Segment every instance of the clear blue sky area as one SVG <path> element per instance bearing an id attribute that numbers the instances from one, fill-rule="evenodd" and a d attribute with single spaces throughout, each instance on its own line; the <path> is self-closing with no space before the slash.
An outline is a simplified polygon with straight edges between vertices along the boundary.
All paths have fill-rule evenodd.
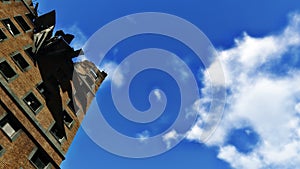
<path id="1" fill-rule="evenodd" d="M 220 0 L 204 1 L 192 0 L 182 1 L 178 0 L 168 1 L 153 0 L 151 1 L 145 0 L 141 1 L 137 0 L 129 0 L 125 1 L 117 0 L 107 0 L 83 2 L 66 0 L 67 1 L 52 0 L 54 1 L 42 1 L 40 4 L 40 12 L 43 13 L 53 9 L 57 10 L 57 27 L 66 27 L 75 24 L 84 32 L 87 37 L 90 36 L 101 27 L 113 20 L 126 15 L 139 12 L 163 12 L 177 15 L 191 22 L 199 27 L 209 38 L 215 47 L 230 47 L 233 43 L 234 37 L 240 36 L 243 31 L 247 31 L 250 35 L 257 36 L 265 35 L 283 28 L 287 23 L 287 15 L 291 12 L 299 11 L 300 5 L 296 0 L 292 0 L 287 2 L 283 0 L 271 1 L 266 0 L 260 1 L 256 0 L 252 1 L 242 1 L 234 0 L 224 1 Z"/>
<path id="2" fill-rule="evenodd" d="M 39 1 L 39 13 L 42 14 L 55 9 L 57 13 L 57 28 L 70 28 L 74 26 L 80 30 L 87 39 L 95 32 L 103 26 L 111 21 L 126 15 L 141 12 L 158 12 L 169 13 L 184 18 L 195 25 L 206 34 L 214 46 L 217 50 L 232 48 L 234 45 L 234 40 L 243 36 L 243 31 L 252 37 L 262 37 L 277 33 L 285 28 L 288 24 L 288 17 L 291 13 L 300 12 L 300 4 L 299 0 L 278 0 L 274 1 L 268 0 L 254 0 L 250 1 L 232 0 L 140 0 L 91 0 L 87 1 L 57 0 Z M 184 140 L 173 149 L 161 155 L 149 158 L 139 159 L 126 158 L 114 155 L 104 150 L 94 143 L 86 134 L 81 127 L 80 128 L 66 156 L 66 160 L 61 165 L 61 169 L 80 169 L 84 168 L 95 169 L 154 169 L 160 169 L 167 168 L 180 169 L 184 168 L 191 169 L 231 169 L 230 164 L 218 158 L 218 152 L 219 148 L 215 146 L 209 147 L 203 144 L 197 143 L 192 141 Z M 164 123 L 159 119 L 153 123 L 145 125 L 132 123 L 127 121 L 117 113 L 112 101 L 110 87 L 109 83 L 104 83 L 101 87 L 97 96 L 97 101 L 103 105 L 103 111 L 110 113 L 104 115 L 112 126 L 118 131 L 124 134 L 134 136 L 135 133 L 142 132 L 146 130 L 154 135 L 161 132 L 171 124 L 175 116 L 169 117 L 167 116 L 161 117 L 170 120 Z M 147 101 L 149 92 L 158 85 L 160 89 L 166 90 L 166 95 L 171 97 L 172 105 L 178 105 L 179 95 L 175 91 L 179 89 L 168 85 L 175 82 L 171 77 L 156 70 L 151 70 L 144 72 L 136 77 L 131 85 L 132 90 L 130 94 L 133 98 L 133 103 L 138 109 L 143 110 L 148 108 L 149 104 Z M 112 60 L 118 63 L 129 54 L 140 49 L 152 47 L 162 48 L 170 50 L 180 55 L 180 53 L 188 54 L 192 59 L 196 56 L 185 46 L 174 40 L 162 37 L 157 37 L 153 35 L 146 35 L 142 37 L 136 36 L 121 42 L 116 47 L 117 51 L 112 49 L 110 52 L 108 60 Z M 239 152 L 247 153 L 251 152 L 253 147 L 259 142 L 260 137 L 250 126 L 244 128 L 231 131 L 227 139 L 228 144 L 234 145 Z M 166 81 L 151 80 L 153 75 L 150 73 L 160 73 L 160 78 Z M 165 111 L 173 111 L 179 107 L 174 106 L 167 106 Z M 139 42 L 147 38 L 149 43 L 145 44 Z M 274 67 L 274 71 L 280 71 Z M 192 63 L 197 63 L 193 61 L 190 66 L 193 67 Z M 251 132 L 245 134 L 246 130 Z M 179 51 L 177 45 L 181 47 Z M 199 86 L 203 85 L 199 82 Z"/>

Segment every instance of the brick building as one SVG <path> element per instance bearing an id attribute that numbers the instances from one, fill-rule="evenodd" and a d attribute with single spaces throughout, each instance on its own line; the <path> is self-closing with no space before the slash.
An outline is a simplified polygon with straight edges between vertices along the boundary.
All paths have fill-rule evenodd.
<path id="1" fill-rule="evenodd" d="M 0 5 L 0 105 L 0 169 L 5 168 L 27 169 L 34 168 L 59 168 L 60 163 L 65 159 L 65 155 L 79 127 L 84 114 L 95 93 L 106 76 L 106 73 L 98 70 L 94 64 L 88 61 L 73 63 L 72 59 L 80 54 L 80 50 L 75 51 L 70 45 L 74 36 L 60 31 L 55 32 L 53 37 L 53 29 L 55 25 L 55 10 L 41 16 L 38 16 L 35 8 L 30 0 L 1 0 Z"/>

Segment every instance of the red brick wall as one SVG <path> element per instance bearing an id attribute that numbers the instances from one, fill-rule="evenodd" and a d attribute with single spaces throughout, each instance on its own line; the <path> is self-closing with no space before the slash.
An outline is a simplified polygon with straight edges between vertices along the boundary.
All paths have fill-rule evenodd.
<path id="1" fill-rule="evenodd" d="M 42 128 L 48 135 L 53 143 L 50 143 L 48 138 L 45 137 L 37 127 L 6 94 L 2 88 L 0 91 L 1 101 L 5 103 L 5 104 L 28 131 L 30 134 L 36 141 L 49 155 L 53 159 L 58 166 L 61 163 L 63 159 L 51 144 L 54 144 L 65 154 L 75 136 L 80 124 L 73 112 L 68 108 L 67 103 L 68 97 L 67 93 L 62 93 L 63 103 L 64 108 L 75 121 L 72 128 L 70 129 L 65 126 L 65 128 L 67 135 L 67 139 L 61 145 L 49 132 L 49 128 L 54 121 L 52 116 L 45 103 L 45 100 L 35 88 L 38 83 L 41 82 L 41 77 L 38 69 L 24 51 L 24 47 L 32 44 L 32 30 L 26 33 L 20 27 L 13 17 L 17 15 L 22 15 L 25 20 L 32 29 L 34 24 L 24 15 L 29 12 L 28 10 L 21 1 L 10 1 L 10 3 L 4 3 L 0 0 L 0 19 L 10 18 L 10 19 L 20 32 L 20 34 L 16 36 L 12 36 L 2 23 L 0 23 L 0 27 L 8 38 L 4 41 L 0 43 L 0 59 L 5 59 L 16 72 L 19 76 L 11 82 L 4 82 L 9 88 L 13 94 L 15 94 L 17 99 L 26 107 L 22 100 L 29 91 L 33 92 L 40 102 L 44 105 L 40 112 L 36 115 L 27 107 L 26 111 L 34 117 L 34 118 Z M 16 141 L 12 142 L 5 136 L 0 129 L 0 143 L 5 149 L 5 153 L 0 158 L 0 167 L 1 169 L 4 163 L 10 168 L 17 168 L 22 167 L 27 169 L 33 167 L 28 159 L 29 154 L 35 146 L 28 136 L 23 131 Z M 30 64 L 31 68 L 27 71 L 23 72 L 13 61 L 11 57 L 11 53 L 16 51 L 22 54 L 26 61 Z"/>

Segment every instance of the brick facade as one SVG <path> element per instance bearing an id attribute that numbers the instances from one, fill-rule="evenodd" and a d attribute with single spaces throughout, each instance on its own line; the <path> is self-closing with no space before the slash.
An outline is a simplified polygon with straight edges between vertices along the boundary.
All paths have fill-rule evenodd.
<path id="1" fill-rule="evenodd" d="M 35 8 L 31 5 L 31 1 L 15 0 L 6 1 L 2 0 L 0 3 L 0 62 L 0 98 L 0 169 L 5 168 L 21 168 L 26 169 L 43 167 L 44 165 L 49 168 L 59 168 L 59 166 L 64 159 L 67 151 L 75 136 L 81 121 L 77 116 L 78 111 L 86 112 L 79 105 L 79 110 L 74 110 L 67 104 L 74 102 L 80 105 L 75 98 L 71 98 L 67 92 L 59 89 L 61 100 L 62 108 L 68 116 L 64 123 L 65 137 L 61 140 L 54 136 L 52 129 L 55 123 L 55 119 L 46 104 L 46 99 L 41 90 L 37 87 L 43 82 L 39 67 L 31 57 L 27 50 L 33 45 L 33 36 L 34 24 L 30 18 L 31 13 Z M 106 75 L 105 74 L 95 81 L 96 85 L 93 92 L 97 90 Z M 18 22 L 15 16 L 21 16 L 30 28 L 26 31 L 26 25 Z M 41 104 L 36 104 L 35 100 L 28 102 L 33 97 Z M 14 33 L 13 25 L 20 33 Z M 87 107 L 91 98 L 88 98 Z M 1 32 L 6 35 L 1 37 Z M 31 107 L 27 105 L 32 105 L 37 107 Z M 13 57 L 20 54 L 20 57 Z M 16 60 L 22 58 L 25 60 Z M 95 65 L 89 63 L 93 67 Z M 11 70 L 13 72 L 5 72 Z M 12 68 L 7 68 L 7 65 Z M 79 65 L 84 63 L 78 63 Z"/>

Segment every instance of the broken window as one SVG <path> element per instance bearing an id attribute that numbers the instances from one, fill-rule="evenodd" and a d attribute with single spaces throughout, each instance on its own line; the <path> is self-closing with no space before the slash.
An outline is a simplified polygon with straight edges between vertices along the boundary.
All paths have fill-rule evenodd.
<path id="1" fill-rule="evenodd" d="M 67 105 L 68 105 L 68 106 L 72 111 L 76 116 L 76 113 L 79 109 L 76 103 L 74 104 L 75 103 L 71 100 L 70 100 Z"/>
<path id="2" fill-rule="evenodd" d="M 14 139 L 15 138 L 17 134 L 20 129 L 20 127 L 16 121 L 13 117 L 12 115 L 7 114 L 5 117 L 0 120 L 0 126 L 2 130 L 10 139 Z"/>
<path id="3" fill-rule="evenodd" d="M 51 134 L 56 138 L 59 143 L 63 143 L 62 142 L 64 139 L 64 134 L 58 126 L 57 123 L 55 123 L 50 130 Z"/>
<path id="4" fill-rule="evenodd" d="M 20 26 L 24 31 L 27 31 L 31 29 L 30 27 L 26 22 L 22 16 L 15 16 L 14 18 Z"/>
<path id="5" fill-rule="evenodd" d="M 12 22 L 10 19 L 6 19 L 2 20 L 2 22 L 8 31 L 14 36 L 20 33 L 18 29 L 16 27 Z"/>
<path id="6" fill-rule="evenodd" d="M 8 63 L 7 61 L 2 61 L 0 64 L 0 72 L 2 75 L 3 76 L 7 79 L 5 80 L 9 80 L 11 79 L 17 75 L 16 73 L 11 67 Z"/>
<path id="7" fill-rule="evenodd" d="M 69 129 L 72 125 L 73 121 L 74 121 L 68 113 L 64 110 L 63 113 L 64 118 L 64 122 Z"/>
<path id="8" fill-rule="evenodd" d="M 50 161 L 48 157 L 47 159 L 46 153 L 42 153 L 40 150 L 36 150 L 34 154 L 30 159 L 30 160 L 34 165 L 37 169 L 43 169 L 47 168 L 50 164 Z"/>
<path id="9" fill-rule="evenodd" d="M 35 16 L 31 13 L 27 13 L 29 14 L 25 14 L 28 19 L 32 22 L 34 22 L 35 18 Z"/>
<path id="10" fill-rule="evenodd" d="M 37 113 L 38 110 L 42 105 L 39 101 L 35 96 L 33 93 L 28 94 L 24 99 L 24 102 L 29 106 L 34 113 Z"/>
<path id="11" fill-rule="evenodd" d="M 32 47 L 28 47 L 30 48 L 25 49 L 25 53 L 29 56 L 32 61 L 35 61 L 35 56 L 32 50 Z"/>
<path id="12" fill-rule="evenodd" d="M 30 66 L 20 53 L 17 54 L 13 56 L 12 57 L 12 58 L 14 61 L 19 67 L 22 71 L 26 71 L 29 67 Z"/>
<path id="13" fill-rule="evenodd" d="M 50 92 L 47 90 L 45 85 L 43 81 L 42 83 L 38 84 L 36 88 L 43 97 L 46 98 L 49 96 Z"/>
<path id="14" fill-rule="evenodd" d="M 0 42 L 6 39 L 7 39 L 7 37 L 2 30 L 1 28 L 0 31 Z"/>

